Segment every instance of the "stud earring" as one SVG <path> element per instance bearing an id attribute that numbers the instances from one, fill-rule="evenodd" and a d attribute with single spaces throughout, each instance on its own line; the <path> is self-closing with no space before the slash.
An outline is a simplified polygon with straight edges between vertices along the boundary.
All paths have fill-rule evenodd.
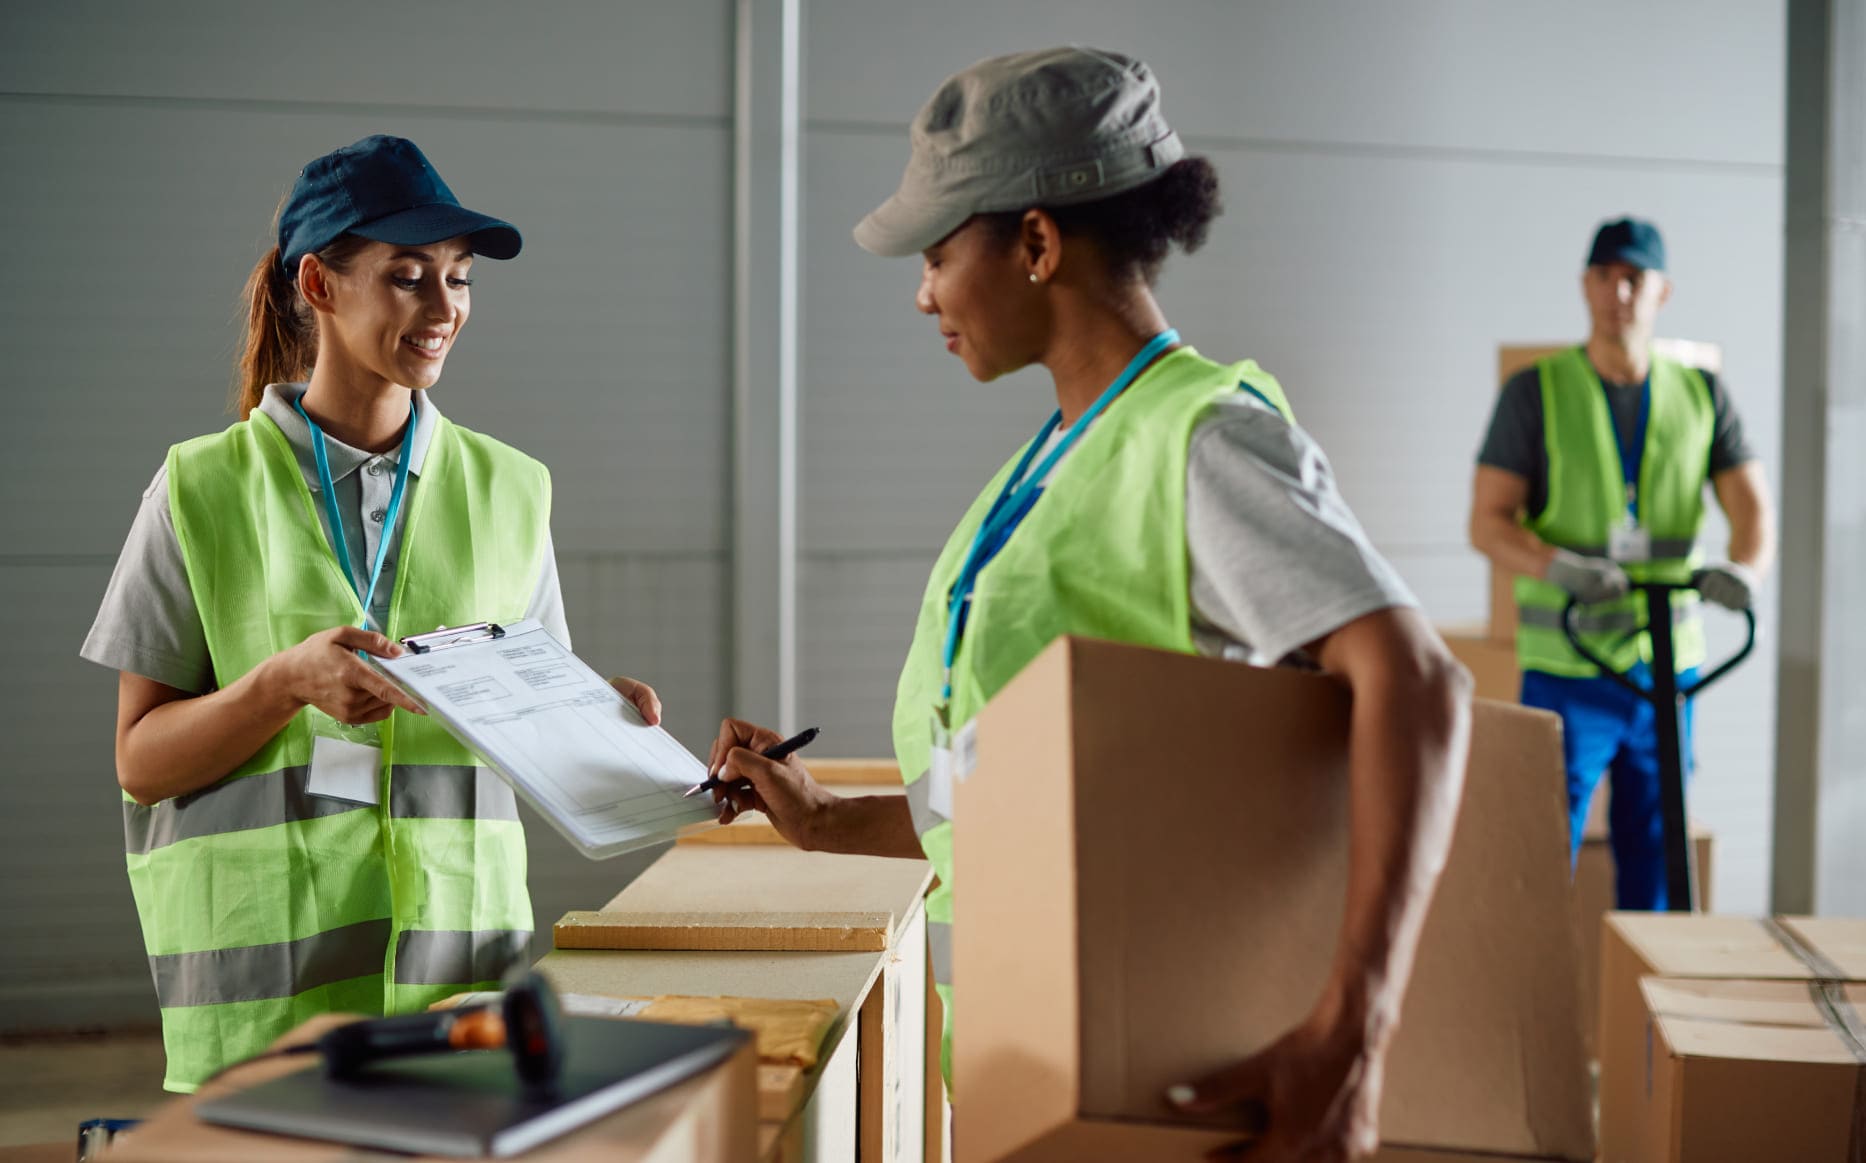
<path id="1" fill-rule="evenodd" d="M 1029 281 L 1034 284 L 1040 282 L 1039 275 L 1035 272 L 1031 272 L 1029 275 Z"/>

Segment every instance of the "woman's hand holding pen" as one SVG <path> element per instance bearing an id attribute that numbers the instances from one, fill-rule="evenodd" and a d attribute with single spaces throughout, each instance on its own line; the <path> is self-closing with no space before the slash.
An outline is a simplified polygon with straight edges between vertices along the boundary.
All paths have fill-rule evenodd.
<path id="1" fill-rule="evenodd" d="M 838 799 L 816 782 L 796 754 L 776 761 L 759 754 L 785 741 L 779 733 L 744 721 L 729 718 L 723 721 L 708 758 L 708 774 L 717 776 L 723 786 L 712 789 L 715 802 L 720 808 L 720 823 L 728 823 L 747 810 L 762 811 L 785 840 L 799 849 L 814 848 L 824 820 Z"/>
<path id="2" fill-rule="evenodd" d="M 363 724 L 382 721 L 396 709 L 425 715 L 419 703 L 362 660 L 359 651 L 382 658 L 399 657 L 405 649 L 382 634 L 347 625 L 320 632 L 266 661 L 267 679 L 283 695 L 297 705 L 312 705 L 343 724 Z"/>

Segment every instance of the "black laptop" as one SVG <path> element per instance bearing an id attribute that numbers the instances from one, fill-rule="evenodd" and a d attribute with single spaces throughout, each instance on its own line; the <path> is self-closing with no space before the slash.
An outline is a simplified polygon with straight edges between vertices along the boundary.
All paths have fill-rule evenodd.
<path id="1" fill-rule="evenodd" d="M 196 1105 L 199 1116 L 210 1123 L 407 1152 L 472 1157 L 504 1157 L 522 1152 L 695 1075 L 726 1059 L 752 1035 L 730 1027 L 677 1025 L 631 1020 L 567 1017 L 562 1020 L 566 1052 L 559 1084 L 548 1097 L 528 1093 L 505 1052 L 481 1050 L 386 1060 L 351 1078 L 330 1080 L 318 1065 Z"/>

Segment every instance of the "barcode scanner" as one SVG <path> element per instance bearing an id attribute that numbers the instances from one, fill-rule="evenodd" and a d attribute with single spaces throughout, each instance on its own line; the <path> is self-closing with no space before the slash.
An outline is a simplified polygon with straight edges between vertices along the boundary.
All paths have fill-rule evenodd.
<path id="1" fill-rule="evenodd" d="M 355 1022 L 331 1030 L 316 1041 L 327 1078 L 354 1078 L 373 1063 L 397 1057 L 505 1047 L 512 1053 L 515 1072 L 530 1091 L 539 1092 L 552 1090 L 561 1072 L 564 1052 L 560 1012 L 555 994 L 546 979 L 534 971 L 507 989 L 499 1002 Z"/>

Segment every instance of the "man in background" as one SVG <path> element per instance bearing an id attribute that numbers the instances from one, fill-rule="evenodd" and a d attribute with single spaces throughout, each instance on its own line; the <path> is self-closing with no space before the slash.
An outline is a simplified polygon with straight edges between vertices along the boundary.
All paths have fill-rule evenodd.
<path id="1" fill-rule="evenodd" d="M 1544 358 L 1505 383 L 1475 469 L 1469 534 L 1472 545 L 1515 578 L 1523 704 L 1555 711 L 1563 720 L 1573 858 L 1580 845 L 1591 798 L 1603 774 L 1610 778 L 1609 824 L 1620 909 L 1665 909 L 1667 900 L 1657 741 L 1653 707 L 1602 674 L 1575 651 L 1561 628 L 1561 613 L 1571 595 L 1584 603 L 1577 621 L 1592 652 L 1645 686 L 1652 654 L 1641 595 L 1628 593 L 1634 581 L 1693 582 L 1704 599 L 1732 609 L 1748 609 L 1774 554 L 1774 521 L 1766 479 L 1726 390 L 1716 375 L 1651 353 L 1655 320 L 1671 293 L 1662 238 L 1649 222 L 1628 218 L 1604 223 L 1595 234 L 1581 283 L 1592 326 L 1586 343 Z M 1679 594 L 1673 604 L 1677 673 L 1682 687 L 1692 682 L 1705 653 L 1696 595 Z M 1705 563 L 1697 547 L 1707 483 L 1729 522 L 1728 560 Z M 1690 764 L 1692 712 L 1688 701 L 1682 718 L 1681 752 Z"/>

